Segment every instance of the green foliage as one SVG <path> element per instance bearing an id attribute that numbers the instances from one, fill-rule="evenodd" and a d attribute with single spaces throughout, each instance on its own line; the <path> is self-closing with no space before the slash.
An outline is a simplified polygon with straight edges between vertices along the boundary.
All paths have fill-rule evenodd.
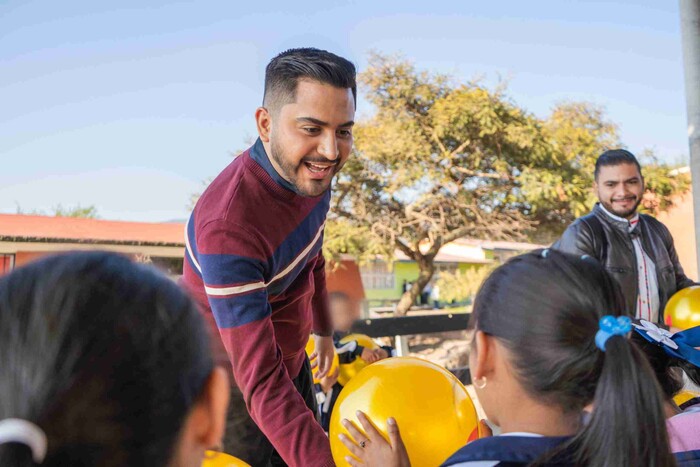
<path id="1" fill-rule="evenodd" d="M 356 124 L 354 153 L 335 181 L 333 214 L 344 221 L 343 230 L 361 238 L 351 240 L 356 245 L 384 243 L 386 252 L 396 247 L 419 264 L 421 274 L 411 295 L 417 295 L 432 277 L 434 257 L 443 245 L 460 237 L 551 242 L 577 217 L 589 211 L 595 202 L 592 186 L 594 161 L 605 149 L 622 146 L 616 125 L 608 120 L 604 109 L 584 102 L 568 102 L 557 104 L 547 118 L 539 118 L 515 104 L 502 86 L 490 89 L 477 82 L 458 83 L 448 76 L 416 70 L 412 63 L 402 58 L 374 53 L 370 56 L 369 65 L 359 77 L 361 89 L 374 107 L 374 115 Z M 686 190 L 688 185 L 684 180 L 669 175 L 670 167 L 656 163 L 645 168 L 648 188 L 654 192 L 648 195 L 650 207 L 662 209 L 670 205 L 673 196 Z M 405 311 L 415 297 L 406 295 L 399 304 L 397 311 Z M 348 251 L 348 242 L 337 242 Z M 333 243 L 326 250 L 333 255 Z"/>
<path id="2" fill-rule="evenodd" d="M 25 211 L 17 204 L 16 211 L 17 214 L 39 215 L 61 217 L 87 218 L 98 219 L 99 217 L 97 208 L 93 205 L 84 207 L 79 204 L 71 207 L 63 207 L 60 203 L 52 208 L 50 213 L 40 210 Z"/>
<path id="3" fill-rule="evenodd" d="M 57 217 L 91 218 L 96 219 L 99 217 L 97 209 L 94 205 L 83 207 L 80 205 L 69 207 L 64 207 L 59 204 L 53 208 L 53 215 Z"/>
<path id="4" fill-rule="evenodd" d="M 323 242 L 324 255 L 329 264 L 333 266 L 337 266 L 344 255 L 348 255 L 357 261 L 362 264 L 374 260 L 378 257 L 392 257 L 393 251 L 387 249 L 387 244 L 378 236 L 373 234 L 370 228 L 364 225 L 353 225 L 345 219 L 339 218 L 327 220 L 324 235 L 324 244 Z"/>
<path id="5" fill-rule="evenodd" d="M 453 301 L 462 302 L 473 297 L 482 283 L 493 269 L 493 265 L 483 265 L 470 268 L 464 271 L 446 272 L 440 273 L 436 283 L 439 288 L 441 300 L 449 303 Z"/>

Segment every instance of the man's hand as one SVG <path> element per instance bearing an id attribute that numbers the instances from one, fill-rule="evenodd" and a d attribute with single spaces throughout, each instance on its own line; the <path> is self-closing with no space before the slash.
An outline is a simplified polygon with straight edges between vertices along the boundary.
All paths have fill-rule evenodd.
<path id="1" fill-rule="evenodd" d="M 378 360 L 378 357 L 374 350 L 364 347 L 360 356 L 361 359 L 368 363 L 373 363 Z"/>
<path id="2" fill-rule="evenodd" d="M 317 358 L 317 368 L 318 370 L 314 377 L 320 380 L 327 376 L 332 364 L 335 351 L 333 341 L 331 336 L 322 336 L 314 335 L 315 345 L 315 352 L 312 354 L 310 359 Z"/>
<path id="3" fill-rule="evenodd" d="M 399 432 L 395 419 L 391 418 L 387 419 L 387 426 L 388 442 L 374 426 L 364 413 L 358 411 L 357 416 L 366 434 L 362 433 L 354 424 L 346 419 L 342 421 L 343 426 L 349 431 L 350 437 L 340 433 L 339 438 L 353 455 L 344 457 L 347 463 L 354 467 L 364 466 L 371 467 L 410 467 L 410 463 L 406 449 Z"/>
<path id="4" fill-rule="evenodd" d="M 334 371 L 325 377 L 320 380 L 320 385 L 324 393 L 326 393 L 334 386 L 338 379 L 340 367 L 336 367 Z"/>
<path id="5" fill-rule="evenodd" d="M 374 352 L 377 358 L 377 360 L 380 360 L 385 359 L 389 357 L 389 354 L 385 349 L 381 348 L 377 348 L 379 349 L 375 349 Z"/>

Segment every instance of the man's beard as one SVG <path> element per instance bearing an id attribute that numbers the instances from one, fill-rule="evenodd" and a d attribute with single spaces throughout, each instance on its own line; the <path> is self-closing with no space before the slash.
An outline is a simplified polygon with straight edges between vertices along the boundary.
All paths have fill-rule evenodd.
<path id="1" fill-rule="evenodd" d="M 619 217 L 623 218 L 627 218 L 633 215 L 637 210 L 642 200 L 642 197 L 635 197 L 636 201 L 633 207 L 624 211 L 619 210 L 614 208 L 613 202 L 601 202 L 607 211 Z"/>
<path id="2" fill-rule="evenodd" d="M 295 187 L 296 191 L 303 196 L 310 197 L 319 196 L 328 189 L 328 185 L 324 185 L 319 181 L 311 181 L 312 187 L 318 187 L 314 190 L 309 190 L 299 184 L 299 178 L 297 174 L 298 170 L 305 160 L 311 162 L 316 162 L 333 163 L 324 158 L 314 158 L 306 157 L 302 159 L 298 165 L 288 162 L 284 154 L 284 151 L 275 138 L 270 138 L 270 148 L 271 152 L 270 157 L 275 161 L 282 171 L 279 175 Z M 339 169 L 337 163 L 333 168 L 334 175 Z"/>

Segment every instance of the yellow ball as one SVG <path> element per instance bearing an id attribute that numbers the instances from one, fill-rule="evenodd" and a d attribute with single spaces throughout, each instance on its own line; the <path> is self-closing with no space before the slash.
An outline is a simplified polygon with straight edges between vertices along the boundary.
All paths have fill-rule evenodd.
<path id="1" fill-rule="evenodd" d="M 204 459 L 202 463 L 202 467 L 250 467 L 250 465 L 243 461 L 228 454 L 219 452 L 211 451 L 206 451 Z"/>
<path id="2" fill-rule="evenodd" d="M 359 357 L 352 362 L 340 365 L 340 371 L 338 381 L 343 387 L 356 375 L 369 364 Z M 379 348 L 378 344 L 368 336 L 360 334 L 351 334 L 339 340 L 341 344 L 345 344 L 354 340 L 361 346 L 373 350 Z"/>
<path id="3" fill-rule="evenodd" d="M 700 394 L 691 391 L 685 390 L 684 389 L 673 397 L 675 404 L 680 407 L 687 402 L 691 400 L 696 398 L 700 398 Z"/>
<path id="4" fill-rule="evenodd" d="M 386 421 L 390 416 L 396 419 L 412 465 L 417 466 L 437 466 L 468 442 L 479 437 L 478 417 L 474 405 L 462 383 L 453 375 L 442 367 L 421 359 L 410 357 L 396 357 L 375 363 L 367 367 L 347 384 L 340 394 L 331 416 L 330 425 L 330 442 L 334 460 L 338 466 L 349 466 L 344 458 L 351 454 L 338 437 L 340 433 L 349 434 L 341 424 L 342 419 L 348 419 L 361 429 L 355 414 L 357 410 L 364 411 L 386 439 Z"/>
<path id="5" fill-rule="evenodd" d="M 692 286 L 679 291 L 671 297 L 666 305 L 664 313 L 665 323 L 672 327 L 684 330 L 700 325 L 700 286 Z"/>
<path id="6" fill-rule="evenodd" d="M 315 341 L 313 335 L 311 335 L 305 349 L 306 353 L 309 358 L 315 350 Z M 339 359 L 337 353 L 334 352 L 334 355 L 330 370 L 329 369 L 329 374 L 335 372 L 339 365 Z M 320 380 L 315 377 L 313 378 L 314 384 L 319 384 Z"/>

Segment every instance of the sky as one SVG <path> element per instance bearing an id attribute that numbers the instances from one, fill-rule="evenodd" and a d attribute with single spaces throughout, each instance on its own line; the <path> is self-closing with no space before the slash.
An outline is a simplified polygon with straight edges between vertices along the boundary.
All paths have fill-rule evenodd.
<path id="1" fill-rule="evenodd" d="M 611 120 L 619 124 L 624 143 L 635 153 L 649 147 L 669 163 L 688 159 L 687 128 L 677 0 L 634 1 L 498 0 L 487 1 L 421 0 L 266 2 L 202 1 L 59 1 L 0 0 L 0 213 L 50 211 L 54 206 L 95 205 L 101 218 L 155 222 L 186 219 L 190 194 L 201 191 L 204 180 L 217 174 L 256 137 L 253 113 L 262 100 L 264 67 L 275 54 L 290 47 L 311 46 L 327 49 L 352 60 L 362 71 L 370 51 L 404 55 L 420 69 L 448 73 L 465 81 L 479 76 L 488 84 L 508 79 L 510 96 L 529 111 L 544 117 L 558 101 L 585 100 L 605 107 Z M 361 98 L 358 110 L 359 118 L 370 116 L 372 110 Z"/>

